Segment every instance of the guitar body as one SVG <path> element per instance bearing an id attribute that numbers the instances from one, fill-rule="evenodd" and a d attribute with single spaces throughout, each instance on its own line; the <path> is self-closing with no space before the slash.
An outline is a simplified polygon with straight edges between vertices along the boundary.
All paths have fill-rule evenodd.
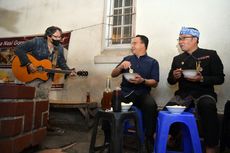
<path id="1" fill-rule="evenodd" d="M 14 75 L 19 81 L 24 82 L 30 82 L 36 79 L 40 79 L 44 81 L 47 81 L 49 79 L 48 72 L 42 71 L 37 71 L 33 73 L 29 73 L 27 69 L 27 66 L 21 66 L 21 63 L 18 57 L 19 56 L 15 56 L 12 62 L 12 71 Z M 36 67 L 41 67 L 47 69 L 52 69 L 52 65 L 51 61 L 47 59 L 41 60 L 40 61 L 33 57 L 32 55 L 28 54 L 27 55 L 32 64 Z"/>

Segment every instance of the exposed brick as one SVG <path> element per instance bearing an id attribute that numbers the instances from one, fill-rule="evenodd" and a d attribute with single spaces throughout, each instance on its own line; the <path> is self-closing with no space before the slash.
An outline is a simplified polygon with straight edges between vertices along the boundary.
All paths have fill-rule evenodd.
<path id="1" fill-rule="evenodd" d="M 48 112 L 44 114 L 43 115 L 43 123 L 42 127 L 47 127 L 48 125 L 48 117 L 49 113 Z"/>
<path id="2" fill-rule="evenodd" d="M 29 147 L 30 145 L 31 147 L 32 137 L 32 133 L 30 132 L 27 133 L 23 135 L 18 136 L 20 137 L 15 138 L 14 145 L 14 153 L 18 153 L 24 150 L 24 149 Z"/>
<path id="3" fill-rule="evenodd" d="M 11 99 L 32 99 L 34 98 L 35 88 L 33 87 L 19 85 L 4 83 L 6 84 L 0 84 L 0 98 Z"/>
<path id="4" fill-rule="evenodd" d="M 0 153 L 19 153 L 23 151 L 26 148 L 40 144 L 44 139 L 46 135 L 47 132 L 46 127 L 44 127 L 25 134 L 14 137 L 4 139 L 0 139 Z"/>
<path id="5" fill-rule="evenodd" d="M 19 102 L 12 102 L 8 101 L 10 102 L 1 102 L 0 105 L 0 117 L 10 117 L 19 116 L 23 116 L 25 117 L 24 124 L 25 122 L 24 130 L 27 131 L 31 130 L 32 128 L 32 123 L 33 107 L 34 102 L 33 101 Z"/>
<path id="6" fill-rule="evenodd" d="M 18 119 L 14 119 L 4 120 L 0 121 L 0 138 L 16 136 L 18 134 L 22 131 L 22 118 L 16 118 Z"/>
<path id="7" fill-rule="evenodd" d="M 24 115 L 24 131 L 26 132 L 32 130 L 33 116 L 33 106 L 34 102 L 33 101 L 30 101 L 26 102 L 21 102 L 17 103 L 16 115 L 18 116 L 23 115 Z"/>
<path id="8" fill-rule="evenodd" d="M 14 100 L 8 100 L 0 99 L 0 153 L 18 153 L 31 146 L 32 145 L 37 145 L 42 142 L 46 135 L 46 130 L 48 115 L 48 105 L 49 105 L 48 101 L 44 101 L 24 100 L 26 101 L 19 100 L 18 102 Z M 32 132 L 32 127 L 36 127 L 34 128 Z M 16 119 L 15 119 L 11 117 L 16 117 Z M 24 122 L 24 127 L 22 127 L 22 126 Z M 32 109 L 37 108 L 34 110 Z M 20 133 L 23 132 L 22 134 Z"/>
<path id="9" fill-rule="evenodd" d="M 33 132 L 33 136 L 32 145 L 34 146 L 40 144 L 44 139 L 47 133 L 46 127 L 38 129 L 34 131 Z"/>
<path id="10" fill-rule="evenodd" d="M 14 143 L 12 142 L 15 142 L 11 139 L 10 138 L 6 139 L 1 139 L 0 142 L 0 152 L 3 153 L 13 153 Z"/>
<path id="11" fill-rule="evenodd" d="M 15 102 L 8 101 L 10 102 L 0 102 L 0 117 L 10 117 L 15 116 L 16 113 L 17 103 Z"/>
<path id="12" fill-rule="evenodd" d="M 34 128 L 37 129 L 35 128 L 40 128 L 42 125 L 41 126 L 42 122 L 41 123 L 42 119 L 43 118 L 43 123 L 44 123 L 44 119 L 45 120 L 48 118 L 44 118 L 43 117 L 44 117 L 42 113 L 45 112 L 49 111 L 48 110 L 48 103 L 49 105 L 48 101 L 38 101 L 34 104 L 36 105 L 35 116 Z"/>

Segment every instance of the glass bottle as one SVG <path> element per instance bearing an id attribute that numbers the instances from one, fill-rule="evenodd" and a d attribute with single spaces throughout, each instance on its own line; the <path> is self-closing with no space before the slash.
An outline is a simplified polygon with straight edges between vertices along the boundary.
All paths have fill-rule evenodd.
<path id="1" fill-rule="evenodd" d="M 113 90 L 113 96 L 112 100 L 113 106 L 113 111 L 116 112 L 120 112 L 121 110 L 121 98 L 120 100 L 121 94 L 120 96 L 121 92 L 121 91 L 119 87 L 118 86 L 114 92 Z"/>
<path id="2" fill-rule="evenodd" d="M 102 97 L 101 107 L 103 110 L 110 109 L 111 107 L 112 94 L 111 85 L 111 78 L 109 75 L 106 80 L 106 87 L 103 93 L 103 99 Z"/>
<path id="3" fill-rule="evenodd" d="M 87 92 L 86 95 L 86 102 L 89 103 L 90 101 L 90 92 Z"/>

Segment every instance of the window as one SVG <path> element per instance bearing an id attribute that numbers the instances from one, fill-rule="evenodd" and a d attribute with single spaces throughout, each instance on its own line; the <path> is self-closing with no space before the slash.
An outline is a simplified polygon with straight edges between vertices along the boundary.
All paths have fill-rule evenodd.
<path id="1" fill-rule="evenodd" d="M 105 48 L 110 48 L 123 47 L 130 46 L 131 40 L 131 39 L 134 35 L 134 23 L 135 17 L 134 0 L 107 0 L 107 4 L 106 19 L 105 24 L 106 22 L 105 35 Z"/>

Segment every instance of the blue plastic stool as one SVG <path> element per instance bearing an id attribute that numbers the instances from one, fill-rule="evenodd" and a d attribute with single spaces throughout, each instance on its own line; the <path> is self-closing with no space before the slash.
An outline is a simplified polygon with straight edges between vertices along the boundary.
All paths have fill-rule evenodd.
<path id="1" fill-rule="evenodd" d="M 135 111 L 137 115 L 138 119 L 139 122 L 136 124 L 139 124 L 140 130 L 140 140 L 143 145 L 144 143 L 145 133 L 143 125 L 142 114 L 141 110 L 137 108 L 138 107 L 132 105 L 130 109 L 130 111 Z M 131 122 L 127 121 L 126 120 L 124 127 L 124 133 L 126 134 L 130 134 L 128 131 L 128 129 L 135 127 L 129 123 Z"/>
<path id="2" fill-rule="evenodd" d="M 183 127 L 182 125 L 183 147 L 183 152 L 186 153 L 202 153 L 201 145 L 195 118 L 193 114 L 188 112 L 184 112 L 180 114 L 171 114 L 170 112 L 166 111 L 160 111 L 158 115 L 157 128 L 156 134 L 156 138 L 154 148 L 155 153 L 166 153 L 167 151 L 167 142 L 169 130 L 171 125 L 176 122 L 182 123 Z"/>

